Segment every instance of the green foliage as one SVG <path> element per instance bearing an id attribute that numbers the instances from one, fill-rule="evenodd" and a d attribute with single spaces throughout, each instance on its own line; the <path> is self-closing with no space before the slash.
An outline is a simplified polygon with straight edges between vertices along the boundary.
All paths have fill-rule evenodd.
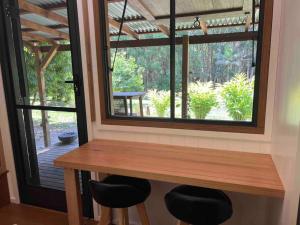
<path id="1" fill-rule="evenodd" d="M 164 91 L 150 90 L 148 93 L 148 95 L 152 104 L 154 107 L 158 116 L 160 117 L 164 117 L 167 111 L 170 107 L 170 91 Z"/>
<path id="2" fill-rule="evenodd" d="M 46 92 L 47 100 L 53 102 L 52 105 L 56 102 L 67 104 L 74 100 L 74 93 L 72 84 L 65 84 L 65 80 L 73 80 L 72 70 L 71 53 L 69 52 L 58 52 L 46 69 L 44 73 L 46 88 Z M 35 62 L 35 56 L 28 48 L 24 48 L 24 53 L 27 75 L 27 80 L 30 97 L 32 100 L 33 105 L 38 99 L 38 86 L 36 69 Z"/>
<path id="3" fill-rule="evenodd" d="M 223 98 L 229 114 L 234 120 L 243 121 L 250 119 L 252 116 L 253 101 L 254 85 L 254 81 L 249 81 L 247 78 L 246 74 L 240 73 L 241 74 L 236 74 L 232 79 L 232 80 L 224 84 L 223 89 L 222 87 L 221 95 Z"/>
<path id="4" fill-rule="evenodd" d="M 112 83 L 113 91 L 117 92 L 142 91 L 144 90 L 143 85 L 143 78 L 142 74 L 144 70 L 144 68 L 137 65 L 135 58 L 131 57 L 126 57 L 126 53 L 124 52 L 118 52 L 117 55 L 114 68 L 112 79 Z"/>
<path id="5" fill-rule="evenodd" d="M 189 99 L 190 107 L 191 111 L 195 114 L 196 119 L 205 119 L 205 118 L 212 108 L 218 106 L 217 98 L 215 93 L 212 87 L 212 82 L 201 83 L 200 81 L 193 83 L 190 84 L 189 89 Z"/>

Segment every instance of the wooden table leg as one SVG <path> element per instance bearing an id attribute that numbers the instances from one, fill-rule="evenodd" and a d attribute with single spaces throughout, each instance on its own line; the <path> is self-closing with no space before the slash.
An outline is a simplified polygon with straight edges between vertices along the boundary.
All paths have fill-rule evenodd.
<path id="1" fill-rule="evenodd" d="M 125 113 L 127 117 L 128 115 L 128 110 L 127 101 L 127 97 L 124 97 L 123 101 L 124 99 L 124 103 Z"/>
<path id="2" fill-rule="evenodd" d="M 140 96 L 139 95 L 139 100 L 140 112 L 140 116 L 143 117 L 144 116 L 143 113 L 143 107 L 142 98 L 144 97 Z"/>
<path id="3" fill-rule="evenodd" d="M 130 116 L 134 115 L 133 114 L 133 108 L 132 101 L 132 97 L 129 98 L 130 102 Z"/>
<path id="4" fill-rule="evenodd" d="M 78 170 L 70 169 L 64 169 L 65 188 L 66 194 L 67 205 L 68 215 L 68 219 L 69 225 L 83 225 L 82 209 L 82 205 L 81 198 L 79 181 Z"/>

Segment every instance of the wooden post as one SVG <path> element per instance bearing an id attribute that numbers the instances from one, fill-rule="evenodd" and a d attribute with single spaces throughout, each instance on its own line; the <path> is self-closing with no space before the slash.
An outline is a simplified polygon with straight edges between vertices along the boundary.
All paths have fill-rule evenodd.
<path id="1" fill-rule="evenodd" d="M 184 34 L 183 39 L 182 60 L 182 118 L 187 118 L 187 113 L 188 109 L 187 105 L 188 101 L 188 90 L 189 64 L 189 36 Z"/>
<path id="2" fill-rule="evenodd" d="M 34 49 L 35 57 L 36 69 L 38 88 L 38 92 L 41 106 L 45 106 L 46 104 L 46 96 L 45 85 L 44 70 L 41 68 L 42 54 L 37 48 Z M 50 144 L 50 135 L 48 117 L 48 112 L 43 110 L 42 109 L 41 114 L 42 121 L 41 125 L 43 129 L 44 141 L 45 148 L 46 146 L 47 148 Z"/>
<path id="3" fill-rule="evenodd" d="M 43 59 L 41 51 L 37 48 L 33 48 L 35 56 L 36 69 L 38 86 L 38 90 L 40 102 L 41 107 L 42 106 L 46 106 L 46 94 L 45 79 L 44 74 L 45 70 L 57 52 L 59 46 L 58 45 L 54 45 L 46 56 Z M 43 133 L 44 135 L 44 143 L 45 147 L 49 146 L 51 142 L 48 117 L 48 112 L 43 110 L 41 112 Z"/>
<path id="4" fill-rule="evenodd" d="M 65 168 L 64 171 L 65 186 L 67 205 L 68 215 L 68 219 L 69 225 L 83 225 L 82 208 L 81 196 L 80 191 L 80 186 L 79 181 L 78 170 L 76 170 Z"/>

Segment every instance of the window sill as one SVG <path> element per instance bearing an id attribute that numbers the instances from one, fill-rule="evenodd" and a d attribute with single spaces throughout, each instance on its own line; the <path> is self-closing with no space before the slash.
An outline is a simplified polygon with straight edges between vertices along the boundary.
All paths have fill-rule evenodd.
<path id="1" fill-rule="evenodd" d="M 246 125 L 231 125 L 209 124 L 201 124 L 197 123 L 179 122 L 162 121 L 138 120 L 132 120 L 124 118 L 102 118 L 101 125 L 125 126 L 130 127 L 154 128 L 158 128 L 177 129 L 197 131 L 220 132 L 230 133 L 249 134 L 254 134 L 265 135 L 265 127 L 257 127 Z"/>

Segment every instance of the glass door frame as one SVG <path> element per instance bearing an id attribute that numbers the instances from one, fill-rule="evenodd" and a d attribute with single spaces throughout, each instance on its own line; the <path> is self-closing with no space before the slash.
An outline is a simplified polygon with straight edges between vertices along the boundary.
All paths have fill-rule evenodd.
<path id="1" fill-rule="evenodd" d="M 18 2 L 17 0 L 3 0 L 0 4 L 0 60 L 2 71 L 4 88 L 10 127 L 11 137 L 13 146 L 15 165 L 17 174 L 19 193 L 21 202 L 38 206 L 62 211 L 66 211 L 66 207 L 65 192 L 63 191 L 29 185 L 26 179 L 26 172 L 36 173 L 38 169 L 34 138 L 31 127 L 32 123 L 30 114 L 31 110 L 73 112 L 77 114 L 77 122 L 79 145 L 88 142 L 87 124 L 86 117 L 85 104 L 81 58 L 80 40 L 79 33 L 77 6 L 76 1 L 67 1 L 67 5 L 69 25 L 70 47 L 72 58 L 73 81 L 74 85 L 75 101 L 76 108 L 72 108 L 45 106 L 31 106 L 25 103 L 23 98 L 22 104 L 18 104 L 14 87 L 19 87 L 19 96 L 26 96 L 26 80 L 22 79 L 25 72 L 25 65 L 23 53 L 23 45 L 21 35 L 21 29 Z M 90 178 L 90 172 L 85 171 L 81 171 L 83 193 L 82 196 L 84 207 L 84 215 L 88 217 L 93 217 L 92 198 L 87 186 L 88 181 Z M 25 153 L 34 167 L 29 168 L 24 161 Z M 14 79 L 17 75 L 19 82 Z M 23 110 L 25 114 L 19 112 Z M 28 145 L 27 149 L 23 148 Z"/>

